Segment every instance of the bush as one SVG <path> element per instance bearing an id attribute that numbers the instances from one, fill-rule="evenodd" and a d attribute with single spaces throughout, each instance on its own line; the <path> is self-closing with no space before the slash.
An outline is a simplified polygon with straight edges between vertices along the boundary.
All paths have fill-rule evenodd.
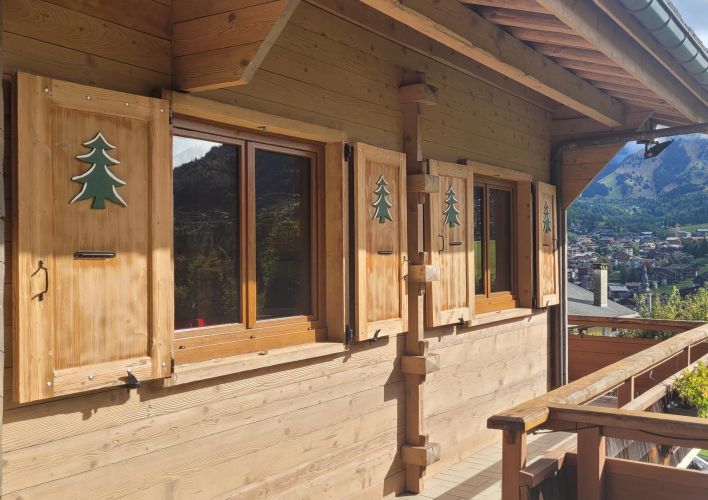
<path id="1" fill-rule="evenodd" d="M 704 286 L 695 293 L 682 298 L 677 288 L 673 287 L 671 294 L 665 298 L 655 296 L 653 306 L 649 308 L 648 299 L 646 295 L 634 297 L 639 306 L 639 313 L 642 318 L 675 320 L 708 321 L 708 286 Z M 669 338 L 675 334 L 671 332 L 641 331 L 634 330 L 627 330 L 622 332 L 617 336 L 633 338 L 650 338 L 662 340 Z"/>
<path id="2" fill-rule="evenodd" d="M 687 371 L 678 378 L 673 384 L 672 389 L 679 399 L 681 404 L 698 410 L 698 415 L 703 418 L 708 418 L 708 366 L 699 361 L 693 370 Z"/>

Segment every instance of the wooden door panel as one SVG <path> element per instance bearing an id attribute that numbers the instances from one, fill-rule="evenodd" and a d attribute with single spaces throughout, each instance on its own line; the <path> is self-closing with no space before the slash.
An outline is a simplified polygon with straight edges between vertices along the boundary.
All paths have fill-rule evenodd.
<path id="1" fill-rule="evenodd" d="M 406 242 L 406 199 L 405 154 L 357 143 L 355 147 L 355 246 L 357 250 L 356 261 L 356 297 L 357 339 L 362 340 L 372 337 L 378 331 L 381 336 L 407 331 L 407 298 L 406 275 L 407 271 Z"/>
<path id="2" fill-rule="evenodd" d="M 440 280 L 426 284 L 426 325 L 432 327 L 469 321 L 474 313 L 474 294 L 472 232 L 473 226 L 472 169 L 468 166 L 429 160 L 430 174 L 439 177 L 439 192 L 430 194 L 430 207 L 427 213 L 429 232 L 430 264 L 439 268 Z"/>
<path id="3" fill-rule="evenodd" d="M 173 307 L 171 284 L 171 160 L 167 102 L 19 73 L 17 80 L 17 167 L 15 237 L 15 345 L 14 362 L 15 400 L 22 402 L 106 386 L 119 385 L 135 379 L 168 376 L 171 370 L 170 353 Z"/>
<path id="4" fill-rule="evenodd" d="M 55 336 L 55 369 L 71 368 L 88 364 L 149 355 L 147 306 L 148 278 L 147 274 L 149 239 L 147 212 L 149 178 L 147 169 L 143 168 L 149 156 L 147 122 L 58 107 L 52 110 L 54 148 L 60 149 L 52 154 L 53 225 L 52 274 L 52 300 L 60 306 L 55 309 L 55 329 L 72 334 Z M 82 144 L 95 136 L 98 130 L 116 147 L 110 155 L 121 162 L 110 170 L 121 179 L 131 180 L 117 190 L 128 206 L 124 208 L 106 201 L 106 208 L 102 210 L 91 209 L 92 201 L 86 200 L 69 203 L 83 187 L 80 183 L 65 181 L 85 172 L 90 165 L 77 161 L 74 157 L 88 151 Z M 80 260 L 73 258 L 76 251 L 115 251 L 115 257 L 103 260 Z"/>
<path id="5" fill-rule="evenodd" d="M 537 274 L 537 280 L 536 298 L 538 307 L 545 307 L 558 304 L 560 296 L 558 270 L 558 241 L 557 226 L 558 222 L 556 198 L 556 187 L 542 182 L 536 182 L 536 224 L 537 260 L 536 264 Z"/>

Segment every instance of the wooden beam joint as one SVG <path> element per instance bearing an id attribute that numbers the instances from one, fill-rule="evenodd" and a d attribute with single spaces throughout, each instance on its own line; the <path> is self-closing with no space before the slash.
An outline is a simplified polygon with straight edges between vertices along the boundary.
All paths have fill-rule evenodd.
<path id="1" fill-rule="evenodd" d="M 423 356 L 402 356 L 401 361 L 401 371 L 405 374 L 426 375 L 438 371 L 440 368 L 440 358 L 439 354 L 430 354 Z"/>
<path id="2" fill-rule="evenodd" d="M 437 90 L 436 88 L 425 83 L 414 83 L 399 87 L 399 100 L 402 104 L 415 103 L 428 106 L 437 104 Z"/>
<path id="3" fill-rule="evenodd" d="M 435 193 L 439 192 L 439 177 L 427 174 L 413 174 L 407 176 L 407 191 L 410 193 Z"/>
<path id="4" fill-rule="evenodd" d="M 440 460 L 440 447 L 439 443 L 429 443 L 423 446 L 418 446 L 402 445 L 401 450 L 402 462 L 405 464 L 421 466 L 422 467 L 426 467 Z"/>
<path id="5" fill-rule="evenodd" d="M 413 283 L 429 283 L 441 280 L 440 279 L 440 270 L 438 266 L 423 264 L 418 265 L 410 265 L 409 270 L 408 279 Z"/>

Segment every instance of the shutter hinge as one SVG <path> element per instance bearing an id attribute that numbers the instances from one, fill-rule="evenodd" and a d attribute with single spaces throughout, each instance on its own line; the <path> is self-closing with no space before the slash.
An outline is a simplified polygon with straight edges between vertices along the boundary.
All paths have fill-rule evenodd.
<path id="1" fill-rule="evenodd" d="M 350 325 L 347 324 L 345 328 L 345 344 L 347 345 L 351 345 L 353 341 L 354 336 L 354 332 Z"/>
<path id="2" fill-rule="evenodd" d="M 353 160 L 354 151 L 354 147 L 352 145 L 346 144 L 344 146 L 344 160 L 351 164 Z"/>
<path id="3" fill-rule="evenodd" d="M 170 106 L 168 110 L 168 116 L 169 124 L 172 125 L 173 123 L 173 110 L 171 106 Z"/>
<path id="4" fill-rule="evenodd" d="M 171 373 L 174 373 L 175 369 L 175 359 L 172 355 L 171 360 L 171 365 L 170 363 L 171 369 Z"/>

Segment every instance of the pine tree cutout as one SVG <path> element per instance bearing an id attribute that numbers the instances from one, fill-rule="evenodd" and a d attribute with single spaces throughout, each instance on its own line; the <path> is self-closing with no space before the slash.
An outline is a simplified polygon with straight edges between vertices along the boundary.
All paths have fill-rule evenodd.
<path id="1" fill-rule="evenodd" d="M 105 199 L 126 208 L 126 203 L 117 192 L 115 187 L 125 186 L 125 182 L 113 174 L 108 167 L 121 163 L 109 155 L 106 151 L 116 148 L 108 142 L 99 131 L 94 138 L 82 144 L 92 150 L 88 153 L 75 156 L 79 161 L 93 165 L 87 171 L 82 174 L 72 177 L 73 181 L 84 184 L 82 190 L 72 199 L 70 203 L 84 200 L 93 199 L 92 209 L 105 209 Z"/>
<path id="2" fill-rule="evenodd" d="M 378 187 L 373 191 L 379 198 L 371 205 L 376 209 L 372 220 L 377 218 L 382 225 L 387 220 L 392 221 L 392 217 L 390 213 L 390 209 L 393 205 L 389 200 L 390 193 L 387 189 L 388 184 L 382 173 L 376 183 Z"/>
<path id="3" fill-rule="evenodd" d="M 548 201 L 545 201 L 544 205 L 543 214 L 543 233 L 549 233 L 552 231 L 551 220 L 551 210 Z"/>
<path id="4" fill-rule="evenodd" d="M 456 194 L 451 185 L 446 192 L 446 197 L 445 201 L 446 207 L 443 211 L 445 217 L 443 225 L 448 225 L 451 229 L 456 225 L 460 225 L 459 216 L 460 212 L 457 208 L 458 201 L 456 197 Z"/>

